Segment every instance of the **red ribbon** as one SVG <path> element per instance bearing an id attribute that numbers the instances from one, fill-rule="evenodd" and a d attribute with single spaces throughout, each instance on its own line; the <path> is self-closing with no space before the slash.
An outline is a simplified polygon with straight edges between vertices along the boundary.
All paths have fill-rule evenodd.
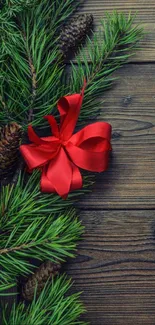
<path id="1" fill-rule="evenodd" d="M 74 94 L 60 98 L 58 102 L 58 110 L 60 114 L 60 125 L 59 127 L 54 117 L 50 115 L 44 117 L 50 125 L 52 133 L 52 136 L 44 137 L 40 138 L 34 131 L 31 125 L 28 128 L 28 132 L 29 140 L 33 143 L 26 145 L 21 145 L 20 150 L 27 164 L 30 171 L 36 168 L 41 168 L 42 172 L 41 179 L 41 192 L 57 192 L 61 197 L 66 197 L 71 190 L 80 189 L 82 186 L 82 177 L 79 168 L 94 172 L 99 172 L 104 171 L 108 168 L 109 152 L 111 149 L 110 141 L 111 137 L 111 125 L 104 122 L 97 122 L 89 125 L 73 135 L 73 133 L 80 111 L 84 95 L 84 86 L 81 94 Z"/>

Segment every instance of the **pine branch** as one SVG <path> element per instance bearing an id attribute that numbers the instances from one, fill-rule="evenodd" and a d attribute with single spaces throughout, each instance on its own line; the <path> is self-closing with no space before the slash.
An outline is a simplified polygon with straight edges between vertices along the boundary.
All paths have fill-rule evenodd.
<path id="1" fill-rule="evenodd" d="M 84 79 L 85 77 L 87 80 L 87 87 L 85 93 L 84 101 L 79 121 L 86 120 L 90 118 L 94 118 L 98 115 L 102 103 L 99 101 L 99 97 L 103 96 L 104 91 L 110 87 L 115 79 L 112 74 L 127 62 L 128 60 L 134 53 L 137 48 L 137 44 L 143 36 L 143 30 L 137 26 L 133 27 L 134 17 L 128 16 L 114 12 L 112 16 L 107 14 L 107 21 L 101 20 L 102 29 L 97 33 L 95 33 L 93 39 L 88 38 L 87 47 L 87 57 L 83 48 L 80 52 L 75 65 L 72 61 L 72 67 L 71 76 L 69 80 L 70 92 L 79 92 Z M 91 64 L 88 64 L 89 60 Z"/>
<path id="2" fill-rule="evenodd" d="M 74 211 L 67 211 L 68 208 L 73 205 L 77 196 L 88 191 L 87 188 L 91 183 L 90 177 L 85 177 L 86 182 L 83 189 L 71 193 L 69 199 L 63 201 L 57 194 L 44 194 L 40 192 L 39 185 L 39 173 L 35 171 L 28 179 L 25 184 L 25 177 L 20 175 L 16 185 L 9 185 L 2 188 L 0 195 L 0 267 L 3 271 L 3 275 L 0 281 L 0 289 L 5 283 L 5 276 L 10 277 L 10 284 L 15 281 L 18 276 L 28 274 L 34 270 L 36 258 L 41 261 L 48 260 L 58 260 L 63 261 L 68 257 L 74 257 L 77 242 L 80 238 L 83 231 L 81 224 L 77 219 Z M 31 264 L 27 261 L 32 258 Z"/>
<path id="3" fill-rule="evenodd" d="M 1 85 L 0 95 L 6 103 L 9 113 L 9 115 L 4 109 L 0 111 L 0 120 L 4 123 L 14 120 L 22 124 L 26 129 L 33 113 L 35 118 L 33 124 L 38 125 L 42 119 L 42 116 L 50 113 L 55 107 L 60 91 L 60 81 L 63 69 L 59 64 L 61 60 L 61 56 L 56 45 L 59 30 L 64 21 L 71 15 L 79 3 L 74 0 L 57 0 L 53 2 L 49 0 L 38 1 L 36 0 L 33 6 L 29 8 L 29 6 L 23 10 L 19 11 L 17 15 L 8 19 L 8 15 L 0 11 L 0 28 L 2 31 L 1 38 L 1 62 L 3 62 L 0 77 L 1 81 Z M 9 26 L 3 31 L 4 24 Z M 21 1 L 21 6 L 24 4 Z M 33 94 L 33 102 L 32 99 L 32 92 Z"/>
<path id="4" fill-rule="evenodd" d="M 56 260 L 63 261 L 68 257 L 74 257 L 76 248 L 76 244 L 80 237 L 83 231 L 83 228 L 75 216 L 74 210 L 57 217 L 53 215 L 47 215 L 43 217 L 39 213 L 34 220 L 30 215 L 25 215 L 25 218 L 20 216 L 20 212 L 11 220 L 1 226 L 0 243 L 0 266 L 3 272 L 0 279 L 0 287 L 6 283 L 5 276 L 10 277 L 10 283 L 15 282 L 16 278 L 21 275 L 27 275 L 32 272 L 35 266 L 29 263 L 30 258 L 41 261 L 47 260 L 54 261 Z"/>
<path id="5" fill-rule="evenodd" d="M 4 186 L 1 191 L 0 196 L 0 227 L 2 227 L 2 224 L 5 224 L 7 220 L 13 221 L 14 217 L 15 219 L 18 211 L 22 217 L 26 217 L 30 216 L 35 218 L 38 214 L 52 213 L 56 213 L 61 212 L 65 209 L 69 208 L 76 200 L 78 196 L 79 196 L 90 191 L 88 188 L 93 184 L 93 178 L 88 175 L 84 177 L 84 185 L 83 189 L 70 193 L 68 200 L 62 200 L 62 198 L 56 194 L 53 193 L 49 194 L 43 193 L 40 191 L 40 187 L 39 183 L 40 179 L 40 173 L 36 170 L 32 175 L 28 177 L 25 184 L 25 175 L 19 175 L 18 181 L 15 187 L 12 185 Z"/>
<path id="6" fill-rule="evenodd" d="M 3 310 L 2 321 L 1 325 L 38 325 L 73 325 L 86 325 L 86 323 L 79 320 L 79 318 L 85 311 L 85 310 L 79 299 L 80 294 L 73 294 L 68 297 L 68 292 L 72 285 L 70 280 L 66 280 L 66 276 L 56 277 L 52 282 L 47 282 L 41 294 L 37 300 L 35 296 L 33 302 L 25 309 L 25 303 L 14 304 L 10 312 L 8 314 L 7 306 Z"/>

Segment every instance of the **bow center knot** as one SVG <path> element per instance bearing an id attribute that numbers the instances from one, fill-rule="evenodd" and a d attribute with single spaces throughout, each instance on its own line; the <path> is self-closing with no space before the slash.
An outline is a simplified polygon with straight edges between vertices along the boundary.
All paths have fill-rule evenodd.
<path id="1" fill-rule="evenodd" d="M 59 142 L 64 148 L 67 144 L 69 142 L 65 140 L 61 138 L 60 137 Z"/>

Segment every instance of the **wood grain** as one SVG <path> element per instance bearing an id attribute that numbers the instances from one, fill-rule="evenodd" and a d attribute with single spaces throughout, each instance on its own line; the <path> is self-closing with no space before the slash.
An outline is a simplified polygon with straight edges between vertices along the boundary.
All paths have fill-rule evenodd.
<path id="1" fill-rule="evenodd" d="M 131 325 L 140 325 L 144 324 L 151 325 L 155 324 L 155 238 L 154 234 L 155 230 L 155 211 L 97 211 L 86 211 L 81 213 L 81 218 L 86 227 L 86 232 L 78 250 L 78 257 L 68 265 L 67 272 L 72 276 L 75 281 L 73 292 L 83 290 L 82 297 L 88 312 L 83 318 L 88 321 L 93 325 L 122 325 L 126 324 Z"/>
<path id="2" fill-rule="evenodd" d="M 80 206 L 84 209 L 90 208 L 97 209 L 155 209 L 155 76 L 155 65 L 151 64 L 140 65 L 136 64 L 127 65 L 127 66 L 117 73 L 119 80 L 112 90 L 104 94 L 103 98 L 105 102 L 102 111 L 101 118 L 106 121 L 111 123 L 113 130 L 113 137 L 112 141 L 113 149 L 109 170 L 97 176 L 97 181 L 91 193 L 80 202 Z"/>
<path id="3" fill-rule="evenodd" d="M 146 34 L 142 41 L 140 45 L 141 45 L 142 50 L 137 53 L 135 57 L 132 58 L 132 61 L 143 62 L 150 62 L 155 61 L 155 0 L 125 0 L 127 1 L 121 0 L 107 0 L 109 1 L 103 0 L 86 0 L 83 5 L 80 9 L 80 12 L 89 13 L 93 13 L 94 17 L 95 27 L 98 31 L 100 24 L 101 17 L 105 17 L 106 12 L 110 12 L 117 10 L 120 12 L 127 13 L 131 11 L 133 15 L 137 13 L 135 21 L 136 24 L 141 24 L 145 30 Z"/>

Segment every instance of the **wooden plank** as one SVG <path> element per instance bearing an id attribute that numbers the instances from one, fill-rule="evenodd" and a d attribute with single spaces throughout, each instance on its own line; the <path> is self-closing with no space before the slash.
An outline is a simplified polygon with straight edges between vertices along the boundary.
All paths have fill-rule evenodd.
<path id="1" fill-rule="evenodd" d="M 151 325 L 155 324 L 155 241 L 154 233 L 155 227 L 155 216 L 154 211 L 95 211 L 81 211 L 81 218 L 86 227 L 86 231 L 84 238 L 79 247 L 77 259 L 71 261 L 67 268 L 67 273 L 72 276 L 75 281 L 73 291 L 83 291 L 82 298 L 86 307 L 88 312 L 83 318 L 91 323 L 91 325 L 136 325 Z"/>
<path id="2" fill-rule="evenodd" d="M 132 61 L 155 61 L 155 0 L 127 0 L 128 1 L 120 0 L 111 0 L 107 1 L 103 0 L 86 0 L 83 5 L 80 9 L 80 12 L 88 13 L 92 13 L 94 16 L 94 21 L 96 26 L 96 30 L 98 30 L 100 23 L 101 17 L 105 17 L 105 13 L 108 12 L 112 13 L 114 9 L 120 12 L 127 13 L 131 11 L 133 15 L 137 13 L 137 16 L 134 22 L 142 25 L 147 33 L 141 43 L 142 50 L 133 57 Z"/>
<path id="3" fill-rule="evenodd" d="M 112 141 L 113 149 L 109 170 L 107 172 L 97 175 L 97 181 L 93 189 L 93 192 L 86 197 L 81 201 L 80 206 L 84 209 L 90 208 L 95 209 L 143 209 L 155 209 L 155 78 L 155 65 L 151 64 L 139 65 L 138 64 L 132 65 L 127 66 L 117 73 L 120 78 L 114 88 L 108 92 L 104 93 L 104 105 L 100 119 L 110 122 L 113 128 L 113 137 Z"/>

